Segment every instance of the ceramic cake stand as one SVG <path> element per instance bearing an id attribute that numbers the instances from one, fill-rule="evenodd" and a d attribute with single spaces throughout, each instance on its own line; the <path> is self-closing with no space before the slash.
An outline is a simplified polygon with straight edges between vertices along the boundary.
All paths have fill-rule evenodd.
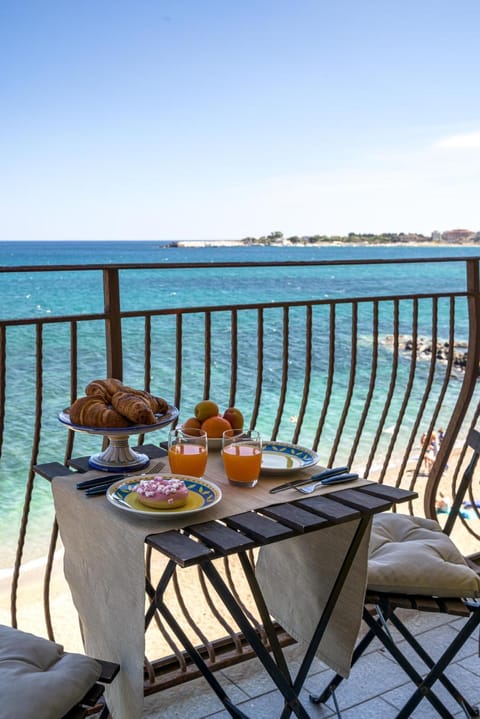
<path id="1" fill-rule="evenodd" d="M 162 415 L 156 415 L 158 421 L 151 425 L 134 425 L 124 428 L 100 428 L 77 425 L 71 422 L 68 410 L 61 412 L 58 417 L 61 422 L 73 431 L 107 437 L 110 442 L 105 450 L 91 456 L 88 461 L 90 467 L 98 470 L 110 472 L 132 472 L 146 467 L 150 461 L 149 457 L 132 449 L 129 445 L 129 436 L 137 435 L 155 431 L 172 423 L 178 416 L 178 409 L 169 405 L 166 413 Z"/>

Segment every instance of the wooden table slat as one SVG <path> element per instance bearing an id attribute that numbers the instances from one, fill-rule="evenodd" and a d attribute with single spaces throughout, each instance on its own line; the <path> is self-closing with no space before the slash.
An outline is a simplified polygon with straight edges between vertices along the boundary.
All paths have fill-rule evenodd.
<path id="1" fill-rule="evenodd" d="M 373 512 L 378 512 L 385 511 L 391 508 L 392 500 L 379 497 L 375 495 L 362 492 L 357 489 L 346 489 L 335 493 L 335 500 L 346 504 L 362 511 Z"/>
<path id="2" fill-rule="evenodd" d="M 71 476 L 77 474 L 63 464 L 56 462 L 52 462 L 50 463 L 46 463 L 35 465 L 33 467 L 34 471 L 41 476 L 50 481 L 57 476 Z"/>
<path id="3" fill-rule="evenodd" d="M 391 500 L 393 502 L 400 501 L 404 502 L 418 498 L 418 493 L 414 491 L 402 489 L 400 488 L 382 484 L 369 484 L 358 488 L 358 491 Z"/>
<path id="4" fill-rule="evenodd" d="M 325 526 L 329 520 L 317 514 L 312 513 L 293 503 L 273 505 L 261 509 L 261 513 L 280 522 L 293 529 L 302 533 L 308 530 L 318 529 Z"/>
<path id="5" fill-rule="evenodd" d="M 334 495 L 317 495 L 296 501 L 298 505 L 318 514 L 323 517 L 330 520 L 335 523 L 339 523 L 351 520 L 361 516 L 359 511 L 342 503 L 335 501 Z"/>
<path id="6" fill-rule="evenodd" d="M 220 523 L 220 522 L 212 521 L 187 527 L 185 531 L 197 537 L 220 553 L 224 555 L 240 551 L 243 551 L 255 546 L 255 541 L 242 533 Z"/>
<path id="7" fill-rule="evenodd" d="M 261 544 L 267 544 L 267 543 L 291 536 L 294 534 L 293 530 L 280 523 L 252 511 L 234 515 L 225 519 L 228 526 L 239 530 L 252 537 Z"/>
<path id="8" fill-rule="evenodd" d="M 181 566 L 186 567 L 196 563 L 212 555 L 212 551 L 201 542 L 197 542 L 191 539 L 186 535 L 176 530 L 171 530 L 161 533 L 148 535 L 145 540 L 147 544 L 160 551 Z"/>

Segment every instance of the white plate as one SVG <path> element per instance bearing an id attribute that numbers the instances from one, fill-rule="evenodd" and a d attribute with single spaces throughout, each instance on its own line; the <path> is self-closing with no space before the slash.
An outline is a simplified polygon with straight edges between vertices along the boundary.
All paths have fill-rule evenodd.
<path id="1" fill-rule="evenodd" d="M 160 476 L 170 479 L 174 478 L 184 481 L 189 491 L 189 495 L 186 504 L 181 507 L 170 509 L 156 509 L 142 504 L 133 488 L 142 480 L 152 479 L 160 474 L 144 474 L 130 477 L 119 481 L 110 486 L 106 493 L 107 500 L 119 509 L 139 515 L 161 519 L 175 518 L 203 511 L 217 504 L 222 499 L 222 493 L 219 487 L 212 482 L 199 478 L 162 472 Z"/>
<path id="2" fill-rule="evenodd" d="M 319 457 L 313 450 L 293 444 L 281 442 L 265 442 L 262 447 L 262 459 L 261 470 L 262 474 L 278 474 L 289 473 L 309 467 L 318 463 Z"/>

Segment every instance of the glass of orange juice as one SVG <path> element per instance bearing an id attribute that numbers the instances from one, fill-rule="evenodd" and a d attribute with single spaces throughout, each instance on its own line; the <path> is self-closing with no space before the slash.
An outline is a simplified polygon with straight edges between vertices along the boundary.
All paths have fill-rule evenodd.
<path id="1" fill-rule="evenodd" d="M 169 431 L 168 442 L 168 456 L 170 467 L 172 473 L 200 477 L 204 474 L 207 461 L 208 451 L 208 447 L 207 434 L 204 430 L 192 428 L 183 428 L 179 427 Z"/>
<path id="2" fill-rule="evenodd" d="M 262 450 L 262 442 L 260 432 L 253 430 L 232 429 L 223 432 L 222 443 L 222 452 L 224 468 L 228 478 L 231 483 L 239 486 L 250 487 L 254 487 L 257 483 L 261 468 Z"/>

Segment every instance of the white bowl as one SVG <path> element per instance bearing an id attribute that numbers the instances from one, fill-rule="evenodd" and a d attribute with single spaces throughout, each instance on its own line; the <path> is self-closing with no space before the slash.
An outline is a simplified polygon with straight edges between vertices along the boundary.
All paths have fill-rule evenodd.
<path id="1" fill-rule="evenodd" d="M 222 448 L 222 438 L 208 438 L 208 450 L 211 451 L 220 451 Z"/>

